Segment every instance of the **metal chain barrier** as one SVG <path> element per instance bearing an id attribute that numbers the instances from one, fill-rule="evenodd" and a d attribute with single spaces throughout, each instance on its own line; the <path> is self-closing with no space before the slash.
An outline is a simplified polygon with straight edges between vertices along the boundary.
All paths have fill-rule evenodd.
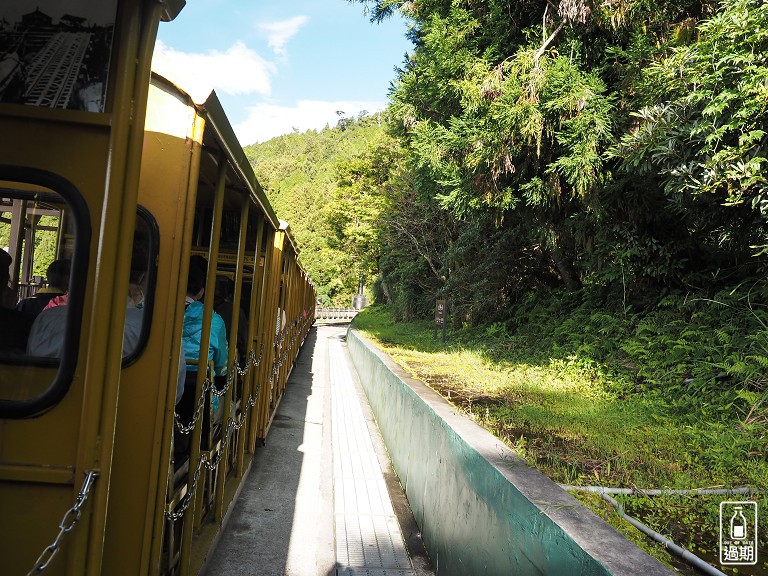
<path id="1" fill-rule="evenodd" d="M 257 367 L 262 363 L 264 347 L 262 342 L 257 360 L 253 349 L 250 350 L 248 359 L 245 363 L 245 367 L 241 369 L 236 359 L 232 369 L 229 373 L 225 387 L 219 390 L 209 378 L 204 381 L 202 393 L 198 399 L 196 408 L 191 421 L 186 425 L 182 423 L 178 414 L 174 412 L 174 418 L 175 424 L 180 433 L 187 435 L 193 430 L 197 421 L 201 416 L 204 405 L 206 391 L 211 390 L 214 395 L 221 397 L 226 393 L 233 381 L 236 373 L 243 377 L 247 374 L 251 367 Z"/>
<path id="2" fill-rule="evenodd" d="M 196 491 L 203 466 L 212 471 L 216 469 L 220 463 L 233 431 L 240 430 L 247 420 L 247 414 L 256 403 L 258 395 L 249 395 L 245 409 L 239 416 L 229 418 L 224 435 L 224 440 L 214 459 L 210 460 L 205 452 L 200 455 L 190 488 L 175 511 L 165 511 L 165 517 L 173 522 L 180 519 L 186 512 Z M 64 535 L 73 529 L 81 517 L 81 510 L 85 503 L 95 480 L 99 475 L 97 471 L 89 471 L 73 506 L 67 511 L 59 524 L 60 530 L 53 542 L 44 549 L 28 576 L 42 573 L 49 565 L 59 550 Z M 258 358 L 256 358 L 255 351 L 251 348 L 244 369 L 235 361 L 225 387 L 219 391 L 207 377 L 192 420 L 187 426 L 180 421 L 178 414 L 174 413 L 174 421 L 181 434 L 189 434 L 193 429 L 203 410 L 206 391 L 211 390 L 216 396 L 223 396 L 233 382 L 236 373 L 242 377 L 246 375 L 251 367 L 258 367 L 263 359 L 264 346 L 262 342 Z M 271 383 L 283 364 L 290 348 L 286 348 L 273 368 L 270 379 Z M 294 328 L 299 322 L 298 318 L 281 333 L 279 345 L 281 347 L 289 329 Z M 290 340 L 292 348 L 298 337 L 295 333 Z"/>
<path id="3" fill-rule="evenodd" d="M 249 359 L 251 362 L 252 367 L 257 367 L 261 364 L 263 357 L 264 350 L 264 346 L 263 341 L 260 346 L 260 351 L 258 359 L 255 359 L 255 353 L 253 349 L 250 350 L 249 355 Z"/>
<path id="4" fill-rule="evenodd" d="M 65 534 L 73 529 L 81 517 L 81 510 L 87 499 L 91 488 L 95 480 L 99 474 L 97 471 L 88 471 L 75 503 L 64 515 L 59 524 L 59 533 L 51 544 L 44 549 L 28 576 L 41 573 L 47 568 L 59 550 L 63 538 Z"/>
<path id="5" fill-rule="evenodd" d="M 232 431 L 240 429 L 246 423 L 248 411 L 257 403 L 258 392 L 255 396 L 249 395 L 245 409 L 237 420 L 233 416 L 229 418 L 222 445 L 213 461 L 209 462 L 207 454 L 202 453 L 199 458 L 190 488 L 175 511 L 165 511 L 165 517 L 172 521 L 176 521 L 184 515 L 190 504 L 191 500 L 196 491 L 203 465 L 212 471 L 218 466 L 229 440 Z M 220 394 L 207 378 L 203 392 L 198 402 L 198 408 L 192 421 L 188 426 L 181 426 L 177 414 L 174 414 L 177 426 L 182 433 L 187 434 L 193 429 L 196 422 L 199 418 L 204 403 L 205 393 L 210 387 L 214 394 L 221 395 L 225 393 L 233 379 L 228 379 L 227 385 Z M 233 367 L 241 376 L 245 376 L 250 368 L 259 366 L 263 358 L 264 347 L 262 342 L 258 359 L 256 359 L 255 351 L 251 348 L 245 368 L 242 373 L 237 361 Z"/>
<path id="6" fill-rule="evenodd" d="M 190 488 L 178 506 L 174 511 L 165 510 L 165 516 L 167 520 L 175 521 L 183 517 L 191 502 L 196 492 L 200 476 L 203 466 L 212 471 L 216 469 L 219 464 L 227 446 L 233 430 L 238 430 L 245 424 L 249 410 L 256 404 L 258 393 L 255 397 L 250 394 L 246 404 L 246 408 L 237 420 L 233 417 L 229 418 L 221 446 L 213 460 L 209 460 L 207 453 L 201 453 L 196 468 Z"/>
<path id="7" fill-rule="evenodd" d="M 175 511 L 165 511 L 165 518 L 174 522 L 183 517 L 191 502 L 192 497 L 195 495 L 197 486 L 204 461 L 207 461 L 207 454 L 201 453 L 193 478 L 191 486 L 179 505 Z"/>
<path id="8" fill-rule="evenodd" d="M 182 423 L 178 414 L 174 410 L 174 418 L 175 424 L 180 433 L 187 435 L 194 429 L 196 423 L 202 414 L 202 412 L 204 405 L 206 393 L 211 386 L 211 382 L 207 377 L 204 383 L 201 396 L 198 399 L 196 408 L 191 421 L 186 425 Z"/>
<path id="9" fill-rule="evenodd" d="M 250 395 L 246 403 L 246 407 L 239 418 L 229 417 L 224 435 L 224 440 L 214 459 L 210 461 L 206 453 L 201 454 L 196 467 L 192 482 L 187 493 L 174 511 L 165 511 L 165 516 L 167 520 L 175 521 L 182 518 L 189 506 L 196 491 L 203 465 L 212 471 L 218 466 L 228 444 L 232 431 L 240 429 L 246 423 L 248 411 L 256 404 L 258 392 L 256 396 Z M 178 414 L 174 413 L 175 421 L 178 428 L 182 433 L 187 434 L 193 429 L 203 409 L 205 394 L 209 388 L 217 397 L 225 394 L 234 379 L 234 373 L 237 372 L 241 376 L 245 376 L 251 367 L 258 367 L 263 359 L 264 346 L 262 342 L 259 355 L 257 360 L 253 348 L 249 352 L 248 359 L 245 364 L 245 368 L 241 369 L 236 360 L 225 387 L 220 392 L 207 377 L 203 387 L 203 393 L 198 401 L 198 405 L 193 419 L 186 427 L 180 422 Z M 270 389 L 276 375 L 280 370 L 289 352 L 297 340 L 299 335 L 294 334 L 291 339 L 291 347 L 285 349 L 278 360 L 273 365 L 269 379 Z M 279 335 L 276 347 L 280 349 L 290 327 L 291 329 L 301 322 L 297 317 L 289 328 L 288 325 Z M 302 322 L 306 325 L 308 318 Z"/>

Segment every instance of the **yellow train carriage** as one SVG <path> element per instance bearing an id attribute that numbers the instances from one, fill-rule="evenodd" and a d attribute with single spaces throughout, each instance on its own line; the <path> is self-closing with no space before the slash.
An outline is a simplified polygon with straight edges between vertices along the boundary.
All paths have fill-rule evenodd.
<path id="1" fill-rule="evenodd" d="M 171 20 L 180 7 L 178 2 L 103 2 L 96 15 L 83 14 L 93 26 L 62 22 L 62 14 L 50 15 L 38 10 L 34 2 L 5 2 L 0 5 L 0 59 L 5 64 L 0 99 L 0 174 L 3 239 L 13 262 L 2 272 L 5 298 L 33 290 L 28 263 L 36 227 L 44 217 L 56 223 L 54 257 L 72 263 L 63 348 L 57 359 L 27 353 L 25 339 L 14 335 L 32 330 L 3 306 L 4 345 L 0 351 L 0 542 L 4 574 L 26 574 L 38 561 L 52 573 L 99 574 L 110 484 L 115 420 L 121 369 L 122 327 L 126 311 L 128 267 L 124 266 L 133 234 L 144 112 L 153 45 L 161 16 Z M 75 511 L 77 493 L 90 486 L 88 501 Z M 66 534 L 59 523 L 76 526 Z M 71 3 L 62 1 L 59 8 L 67 9 Z"/>
<path id="2" fill-rule="evenodd" d="M 0 83 L 0 235 L 11 261 L 2 297 L 12 296 L 18 305 L 45 297 L 54 305 L 31 320 L 2 304 L 0 315 L 0 550 L 6 574 L 193 574 L 199 572 L 246 472 L 259 439 L 265 438 L 291 368 L 314 316 L 314 289 L 301 267 L 287 225 L 276 218 L 258 185 L 215 95 L 198 104 L 168 80 L 150 76 L 149 69 L 158 20 L 174 18 L 183 2 L 102 2 L 81 29 L 64 1 L 59 20 L 36 10 L 0 13 L 11 26 L 0 32 L 0 50 L 23 52 L 19 60 L 43 70 L 49 45 L 65 45 L 81 67 L 72 74 L 74 86 L 61 79 L 55 94 L 40 94 L 31 79 L 48 73 L 25 71 L 25 84 Z M 190 259 L 194 254 L 207 260 L 199 357 L 206 358 L 218 284 L 229 287 L 223 299 L 229 307 L 226 376 L 212 374 L 205 363 L 182 359 L 182 330 Z M 40 266 L 65 262 L 70 280 L 56 297 Z M 190 420 L 179 414 L 179 398 L 190 398 L 194 409 Z"/>
<path id="3" fill-rule="evenodd" d="M 150 89 L 138 203 L 154 218 L 159 234 L 156 285 L 150 290 L 155 310 L 165 310 L 161 320 L 153 315 L 151 336 L 143 355 L 123 371 L 115 443 L 114 476 L 124 483 L 117 491 L 128 496 L 113 504 L 124 511 L 115 515 L 114 531 L 108 524 L 105 557 L 119 556 L 126 543 L 120 532 L 143 537 L 144 556 L 162 565 L 137 565 L 137 573 L 195 572 L 202 564 L 249 463 L 258 439 L 264 439 L 295 357 L 313 319 L 314 290 L 298 263 L 297 252 L 285 223 L 278 221 L 240 148 L 215 94 L 199 105 L 166 79 L 155 76 Z M 220 420 L 207 423 L 205 411 L 212 405 L 214 380 L 204 366 L 198 370 L 192 404 L 201 414 L 190 431 L 192 449 L 185 455 L 171 448 L 171 429 L 190 428 L 173 410 L 188 267 L 193 255 L 207 260 L 203 333 L 208 334 L 217 294 L 217 280 L 227 279 L 233 288 L 229 298 L 240 305 L 230 306 L 227 378 L 213 396 L 221 394 Z M 244 321 L 244 345 L 236 339 Z M 132 515 L 135 529 L 126 528 L 125 519 Z M 167 467 L 168 457 L 174 458 L 170 476 Z M 135 455 L 139 454 L 156 453 L 150 459 Z M 200 349 L 209 348 L 204 337 Z M 144 484 L 141 490 L 132 489 L 138 483 Z M 154 406 L 165 408 L 149 413 Z"/>

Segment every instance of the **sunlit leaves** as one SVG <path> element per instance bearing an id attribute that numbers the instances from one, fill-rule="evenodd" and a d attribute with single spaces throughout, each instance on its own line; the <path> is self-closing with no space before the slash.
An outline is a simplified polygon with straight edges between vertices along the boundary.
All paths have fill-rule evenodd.
<path id="1" fill-rule="evenodd" d="M 768 183 L 763 173 L 768 153 L 768 139 L 763 129 L 768 118 L 768 68 L 766 58 L 768 47 L 768 3 L 751 0 L 723 3 L 720 13 L 701 25 L 699 41 L 673 49 L 669 56 L 648 70 L 649 86 L 658 86 L 663 92 L 657 95 L 666 102 L 641 112 L 639 130 L 623 138 L 619 154 L 625 154 L 625 165 L 653 169 L 666 176 L 666 188 L 669 193 L 714 194 L 724 205 L 759 204 L 768 192 Z"/>

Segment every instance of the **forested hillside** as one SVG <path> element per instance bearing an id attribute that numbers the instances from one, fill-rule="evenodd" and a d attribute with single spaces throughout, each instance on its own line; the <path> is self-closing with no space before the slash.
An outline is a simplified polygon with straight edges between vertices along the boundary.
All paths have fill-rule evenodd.
<path id="1" fill-rule="evenodd" d="M 454 326 L 503 323 L 512 328 L 539 303 L 546 308 L 563 301 L 616 316 L 614 339 L 641 326 L 658 341 L 668 328 L 647 320 L 676 309 L 675 325 L 690 327 L 663 336 L 679 354 L 668 354 L 655 369 L 682 376 L 727 373 L 765 397 L 768 366 L 768 282 L 768 189 L 764 173 L 768 137 L 763 129 L 768 115 L 768 3 L 748 0 L 724 3 L 695 1 L 590 3 L 583 0 L 505 2 L 362 0 L 375 22 L 398 10 L 410 19 L 413 48 L 394 82 L 387 114 L 346 119 L 320 132 L 289 135 L 245 149 L 280 216 L 290 222 L 323 302 L 347 306 L 360 278 L 401 320 L 430 316 L 436 296 L 448 298 Z M 690 322 L 704 318 L 701 329 Z"/>
<path id="2" fill-rule="evenodd" d="M 437 0 L 365 2 L 375 21 L 398 9 L 410 19 L 414 47 L 393 85 L 390 110 L 382 116 L 340 119 L 338 127 L 279 138 L 245 149 L 280 216 L 291 223 L 308 269 L 324 302 L 347 305 L 361 277 L 400 319 L 429 316 L 436 297 L 448 298 L 454 326 L 503 322 L 512 328 L 538 302 L 547 307 L 568 293 L 569 306 L 587 306 L 619 317 L 623 332 L 645 325 L 658 309 L 675 310 L 681 326 L 697 318 L 717 318 L 703 327 L 666 335 L 682 352 L 657 368 L 682 374 L 731 373 L 764 396 L 768 366 L 767 322 L 768 190 L 764 173 L 768 137 L 763 129 L 768 115 L 768 3 L 746 0 L 724 3 L 691 1 L 594 4 L 578 0 L 520 2 Z M 703 364 L 697 363 L 695 349 L 723 348 Z M 662 334 L 670 324 L 649 324 L 646 334 Z"/>
<path id="3" fill-rule="evenodd" d="M 302 264 L 316 285 L 319 298 L 324 305 L 350 306 L 362 275 L 366 285 L 375 274 L 375 262 L 361 260 L 356 249 L 350 249 L 349 241 L 342 238 L 338 229 L 344 218 L 354 220 L 355 213 L 370 210 L 370 205 L 352 206 L 340 198 L 339 185 L 343 186 L 343 173 L 363 158 L 386 137 L 379 115 L 369 116 L 363 110 L 357 118 L 342 116 L 336 126 L 319 131 L 310 131 L 282 136 L 264 143 L 243 147 L 278 216 L 289 223 L 299 246 Z"/>
<path id="4" fill-rule="evenodd" d="M 766 370 L 765 304 L 768 257 L 768 189 L 764 173 L 768 137 L 763 129 L 768 115 L 768 3 L 746 0 L 724 3 L 695 1 L 590 3 L 583 0 L 505 2 L 362 0 L 375 22 L 398 10 L 410 19 L 413 48 L 392 86 L 390 111 L 382 117 L 340 120 L 339 126 L 316 133 L 290 135 L 246 149 L 280 216 L 290 221 L 323 300 L 346 305 L 361 275 L 400 319 L 429 316 L 436 296 L 448 298 L 454 326 L 513 321 L 520 306 L 564 292 L 582 295 L 602 310 L 642 319 L 659 305 L 680 307 L 682 316 L 696 314 L 714 300 L 747 314 L 749 329 L 762 328 L 748 354 L 752 377 Z"/>

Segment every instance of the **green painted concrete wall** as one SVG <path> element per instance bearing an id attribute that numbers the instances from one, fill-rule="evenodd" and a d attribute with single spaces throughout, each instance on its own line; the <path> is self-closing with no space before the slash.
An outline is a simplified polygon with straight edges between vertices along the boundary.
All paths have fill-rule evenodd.
<path id="1" fill-rule="evenodd" d="M 438 576 L 527 575 L 578 576 L 613 574 L 652 576 L 673 574 L 666 567 L 631 543 L 548 478 L 530 467 L 496 438 L 459 413 L 445 400 L 424 384 L 411 378 L 355 330 L 350 328 L 347 339 L 348 349 L 387 447 L 394 468 L 403 486 Z"/>

